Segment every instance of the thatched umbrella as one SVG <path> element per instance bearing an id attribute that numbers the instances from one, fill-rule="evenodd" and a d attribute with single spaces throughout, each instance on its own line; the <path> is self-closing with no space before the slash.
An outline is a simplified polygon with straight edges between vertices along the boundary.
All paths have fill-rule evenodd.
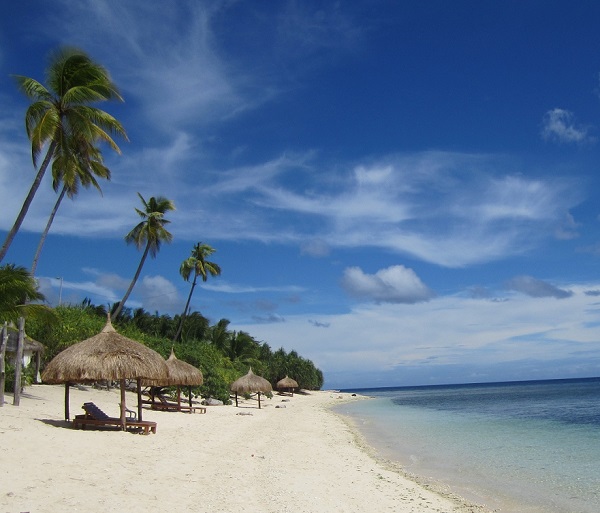
<path id="1" fill-rule="evenodd" d="M 93 382 L 101 380 L 119 380 L 121 387 L 121 419 L 124 430 L 126 413 L 125 396 L 125 379 L 136 379 L 138 391 L 138 417 L 141 421 L 142 414 L 140 385 L 142 379 L 159 379 L 168 377 L 168 369 L 164 359 L 160 354 L 142 344 L 117 333 L 111 323 L 109 316 L 105 327 L 99 334 L 71 346 L 60 353 L 48 364 L 42 374 L 42 380 L 49 384 L 66 383 L 65 400 L 65 418 L 69 421 L 69 384 L 74 383 Z"/>
<path id="2" fill-rule="evenodd" d="M 284 378 L 277 382 L 277 389 L 281 391 L 281 390 L 285 390 L 291 393 L 293 397 L 293 392 L 295 388 L 298 388 L 298 383 L 294 380 L 286 375 L 285 378 Z"/>
<path id="3" fill-rule="evenodd" d="M 235 393 L 236 405 L 238 407 L 238 393 L 258 393 L 258 407 L 261 408 L 260 395 L 262 391 L 264 393 L 272 391 L 272 386 L 267 380 L 262 377 L 255 375 L 250 368 L 247 374 L 238 379 L 231 385 L 230 390 Z"/>
<path id="4" fill-rule="evenodd" d="M 156 380 L 144 380 L 142 384 L 154 386 L 177 386 L 177 402 L 179 409 L 181 406 L 181 386 L 189 386 L 189 406 L 192 407 L 192 394 L 191 390 L 192 386 L 198 386 L 203 384 L 203 377 L 202 373 L 199 369 L 184 361 L 177 359 L 172 348 L 170 356 L 166 361 L 168 372 L 168 378 Z"/>

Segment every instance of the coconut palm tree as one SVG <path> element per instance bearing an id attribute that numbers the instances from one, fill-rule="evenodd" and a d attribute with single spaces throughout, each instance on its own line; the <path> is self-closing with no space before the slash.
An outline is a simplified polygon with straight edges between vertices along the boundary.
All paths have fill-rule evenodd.
<path id="1" fill-rule="evenodd" d="M 17 266 L 10 264 L 0 266 L 0 321 L 8 321 L 16 324 L 19 317 L 29 317 L 36 316 L 42 320 L 51 322 L 56 319 L 53 311 L 45 305 L 37 303 L 32 303 L 32 301 L 42 301 L 46 298 L 38 290 L 36 281 L 25 267 Z"/>
<path id="2" fill-rule="evenodd" d="M 62 182 L 62 187 L 41 237 L 32 264 L 31 273 L 34 277 L 38 262 L 44 244 L 58 209 L 65 195 L 72 199 L 78 194 L 80 185 L 87 189 L 91 184 L 102 194 L 101 189 L 95 177 L 103 178 L 110 180 L 111 172 L 103 163 L 103 159 L 100 149 L 93 144 L 89 144 L 83 139 L 74 137 L 71 142 L 71 149 L 66 156 L 60 156 L 55 159 L 53 167 L 53 188 L 57 192 Z"/>
<path id="3" fill-rule="evenodd" d="M 185 281 L 189 281 L 190 276 L 193 271 L 193 279 L 191 287 L 183 313 L 181 317 L 178 329 L 172 341 L 177 341 L 181 334 L 192 296 L 197 283 L 197 277 L 201 276 L 203 281 L 206 282 L 209 274 L 213 276 L 217 276 L 221 274 L 221 269 L 219 265 L 213 262 L 206 260 L 206 258 L 213 254 L 216 250 L 209 245 L 200 242 L 195 244 L 190 257 L 182 262 L 179 272 Z"/>
<path id="4" fill-rule="evenodd" d="M 207 335 L 207 340 L 225 356 L 228 354 L 231 337 L 231 333 L 228 329 L 230 322 L 228 319 L 221 319 L 214 325 L 209 328 Z"/>
<path id="5" fill-rule="evenodd" d="M 144 206 L 144 210 L 134 209 L 143 220 L 131 230 L 125 237 L 127 244 L 134 243 L 139 251 L 144 246 L 144 251 L 141 259 L 133 279 L 128 289 L 113 314 L 113 318 L 117 318 L 137 281 L 148 254 L 155 258 L 163 242 L 171 243 L 172 239 L 172 234 L 164 227 L 171 222 L 164 218 L 166 213 L 175 209 L 174 203 L 170 200 L 164 197 L 151 197 L 147 202 L 139 192 L 138 195 Z"/>
<path id="6" fill-rule="evenodd" d="M 22 76 L 15 76 L 19 89 L 33 101 L 26 111 L 25 121 L 27 134 L 31 142 L 33 164 L 37 169 L 39 157 L 43 148 L 47 146 L 47 151 L 19 213 L 0 251 L 0 262 L 3 260 L 26 215 L 50 162 L 54 161 L 53 167 L 60 165 L 61 159 L 66 159 L 71 149 L 71 137 L 76 136 L 94 145 L 99 141 L 107 142 L 116 152 L 120 152 L 119 148 L 112 138 L 115 134 L 127 138 L 125 131 L 120 123 L 112 116 L 100 109 L 91 106 L 92 103 L 113 99 L 122 100 L 117 88 L 111 81 L 107 70 L 93 61 L 81 50 L 70 48 L 63 48 L 52 55 L 46 73 L 47 88 L 35 79 Z"/>

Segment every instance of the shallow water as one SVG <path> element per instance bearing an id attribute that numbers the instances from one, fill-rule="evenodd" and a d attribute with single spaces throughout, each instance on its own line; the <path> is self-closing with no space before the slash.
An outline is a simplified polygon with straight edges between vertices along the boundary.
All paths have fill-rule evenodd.
<path id="1" fill-rule="evenodd" d="M 337 411 L 351 417 L 369 442 L 386 457 L 400 462 L 408 472 L 448 485 L 460 495 L 506 513 L 597 513 L 600 509 L 600 380 L 566 380 L 558 381 L 362 390 L 358 391 L 375 399 L 338 406 Z"/>

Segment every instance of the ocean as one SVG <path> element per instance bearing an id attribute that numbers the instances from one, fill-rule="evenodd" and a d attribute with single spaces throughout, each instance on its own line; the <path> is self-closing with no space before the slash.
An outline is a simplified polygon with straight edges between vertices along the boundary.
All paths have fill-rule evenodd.
<path id="1" fill-rule="evenodd" d="M 336 408 L 337 412 L 351 418 L 365 438 L 383 457 L 400 463 L 406 471 L 428 481 L 447 487 L 460 496 L 503 513 L 598 513 L 600 509 L 600 378 L 413 387 L 343 390 L 369 396 L 373 399 L 342 404 Z"/>

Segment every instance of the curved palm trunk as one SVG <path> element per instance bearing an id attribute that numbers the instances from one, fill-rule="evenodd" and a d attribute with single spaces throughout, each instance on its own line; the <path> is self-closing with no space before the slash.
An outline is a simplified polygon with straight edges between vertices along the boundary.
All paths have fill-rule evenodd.
<path id="1" fill-rule="evenodd" d="M 47 222 L 47 224 L 42 234 L 34 257 L 31 269 L 31 275 L 35 276 L 36 269 L 41 252 L 46 239 L 58 209 L 65 195 L 66 191 L 66 187 L 63 187 L 55 204 Z"/>
<path id="2" fill-rule="evenodd" d="M 32 185 L 19 213 L 0 250 L 0 263 L 4 258 L 8 250 L 26 215 L 36 193 L 40 185 L 49 164 L 52 159 L 56 147 L 56 143 L 54 140 L 50 145 L 50 146 L 42 164 L 40 167 Z"/>
<path id="3" fill-rule="evenodd" d="M 181 334 L 185 318 L 187 314 L 190 303 L 193 293 L 195 287 L 197 282 L 197 274 L 195 274 L 192 284 L 182 316 L 179 325 L 178 329 L 173 339 L 173 343 L 177 341 Z"/>
<path id="4" fill-rule="evenodd" d="M 120 302 L 119 305 L 112 316 L 115 320 L 122 310 L 125 303 L 132 291 L 139 277 L 147 256 L 150 248 L 150 244 L 148 242 L 142 256 L 141 260 L 134 277 L 128 289 L 123 298 Z"/>

